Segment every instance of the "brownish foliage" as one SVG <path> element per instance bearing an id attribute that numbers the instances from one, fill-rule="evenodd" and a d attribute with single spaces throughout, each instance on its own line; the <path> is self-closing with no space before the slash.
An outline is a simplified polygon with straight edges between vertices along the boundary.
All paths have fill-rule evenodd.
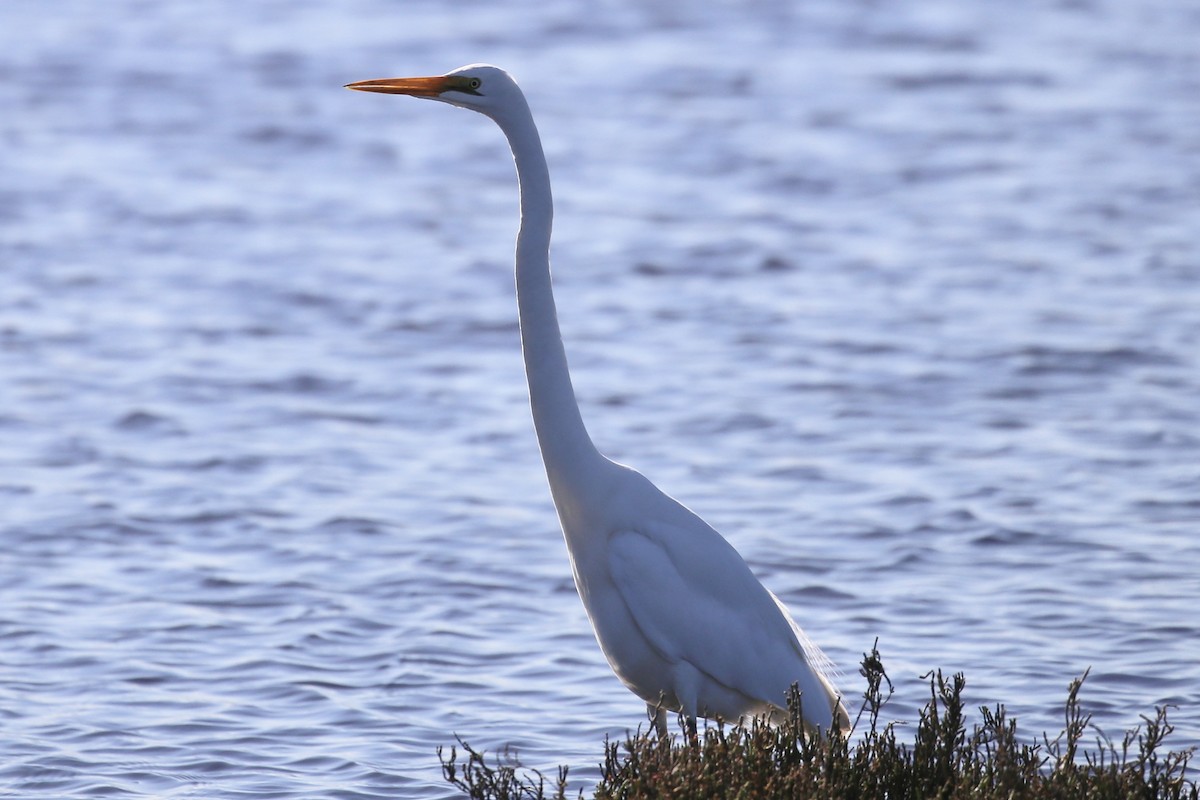
<path id="1" fill-rule="evenodd" d="M 1065 727 L 1056 737 L 1024 742 L 1002 706 L 981 709 L 982 722 L 967 733 L 961 696 L 966 681 L 961 673 L 947 679 L 940 671 L 929 674 L 930 698 L 921 711 L 912 744 L 898 741 L 895 723 L 880 724 L 880 714 L 892 690 L 876 649 L 863 657 L 861 673 L 868 683 L 857 725 L 866 729 L 856 743 L 834 732 L 821 737 L 804 733 L 797 695 L 792 695 L 790 721 L 775 727 L 756 722 L 746 727 L 712 725 L 691 741 L 639 732 L 620 742 L 606 742 L 602 776 L 593 796 L 598 800 L 638 800 L 703 797 L 766 800 L 774 798 L 869 798 L 958 800 L 1092 798 L 1099 800 L 1200 800 L 1200 789 L 1186 774 L 1194 748 L 1163 753 L 1165 739 L 1173 732 L 1164 706 L 1116 744 L 1094 727 L 1077 699 L 1087 674 L 1071 682 L 1065 707 Z M 487 765 L 485 756 L 459 740 L 466 754 L 460 764 L 455 747 L 446 758 L 439 748 L 445 778 L 472 798 L 508 800 L 566 798 L 567 768 L 562 766 L 547 795 L 547 779 L 539 772 L 522 770 L 513 758 Z M 1094 749 L 1085 746 L 1084 737 L 1090 730 L 1096 734 Z"/>

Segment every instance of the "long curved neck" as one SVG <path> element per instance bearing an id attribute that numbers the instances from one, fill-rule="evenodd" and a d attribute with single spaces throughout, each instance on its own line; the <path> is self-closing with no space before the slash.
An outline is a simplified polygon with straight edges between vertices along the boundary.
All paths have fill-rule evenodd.
<path id="1" fill-rule="evenodd" d="M 566 523 L 569 509 L 579 499 L 577 490 L 588 483 L 601 458 L 585 428 L 573 389 L 557 317 L 550 272 L 549 256 L 553 211 L 549 173 L 537 129 L 527 107 L 516 109 L 496 120 L 507 137 L 514 157 L 520 190 L 520 227 L 517 239 L 515 265 L 520 332 L 534 426 L 556 506 Z"/>

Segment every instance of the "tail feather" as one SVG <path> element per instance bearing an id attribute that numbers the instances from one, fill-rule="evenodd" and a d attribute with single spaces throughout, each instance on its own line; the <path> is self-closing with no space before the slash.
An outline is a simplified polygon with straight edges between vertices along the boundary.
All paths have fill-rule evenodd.
<path id="1" fill-rule="evenodd" d="M 837 725 L 843 731 L 849 730 L 849 717 L 842 700 L 842 694 L 837 688 L 837 683 L 845 675 L 827 655 L 797 624 L 785 604 L 772 592 L 772 597 L 791 627 L 806 664 L 810 667 L 827 691 L 830 705 L 836 709 Z"/>

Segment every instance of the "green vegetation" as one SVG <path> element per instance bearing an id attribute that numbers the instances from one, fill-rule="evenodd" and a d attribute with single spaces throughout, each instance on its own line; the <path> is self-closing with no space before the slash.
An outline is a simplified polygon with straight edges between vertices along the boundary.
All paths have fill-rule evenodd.
<path id="1" fill-rule="evenodd" d="M 817 736 L 803 733 L 797 696 L 790 699 L 791 718 L 785 725 L 708 726 L 692 741 L 639 732 L 620 742 L 606 742 L 596 800 L 642 800 L 646 798 L 734 798 L 741 800 L 776 798 L 865 798 L 968 800 L 1040 798 L 1086 798 L 1099 800 L 1200 799 L 1200 787 L 1185 774 L 1195 747 L 1164 753 L 1163 743 L 1173 730 L 1163 706 L 1116 743 L 1094 726 L 1077 697 L 1088 673 L 1070 683 L 1065 708 L 1065 725 L 1059 735 L 1025 742 L 1002 706 L 980 709 L 982 721 L 967 734 L 962 697 L 965 680 L 961 673 L 946 679 L 940 671 L 927 675 L 931 694 L 920 715 L 911 744 L 898 741 L 896 723 L 881 724 L 880 715 L 893 690 L 876 649 L 862 660 L 861 673 L 868 683 L 856 728 L 864 733 L 853 742 L 839 735 Z M 468 796 L 482 800 L 540 800 L 566 797 L 568 768 L 562 766 L 553 780 L 535 770 L 523 770 L 514 758 L 496 758 L 490 766 L 485 756 L 459 740 L 464 756 L 454 746 L 447 757 L 439 747 L 444 777 Z M 1084 746 L 1089 730 L 1095 735 L 1095 749 Z"/>

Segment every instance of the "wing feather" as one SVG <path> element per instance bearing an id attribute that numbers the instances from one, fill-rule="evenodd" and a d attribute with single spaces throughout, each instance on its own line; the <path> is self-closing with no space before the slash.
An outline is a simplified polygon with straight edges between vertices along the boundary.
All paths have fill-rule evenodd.
<path id="1" fill-rule="evenodd" d="M 609 543 L 609 561 L 614 584 L 631 616 L 658 654 L 669 663 L 688 662 L 706 678 L 759 702 L 779 705 L 790 682 L 801 679 L 806 657 L 793 631 L 793 624 L 771 593 L 758 581 L 736 550 L 713 529 L 693 515 L 687 529 L 667 523 L 652 523 L 613 535 Z"/>

